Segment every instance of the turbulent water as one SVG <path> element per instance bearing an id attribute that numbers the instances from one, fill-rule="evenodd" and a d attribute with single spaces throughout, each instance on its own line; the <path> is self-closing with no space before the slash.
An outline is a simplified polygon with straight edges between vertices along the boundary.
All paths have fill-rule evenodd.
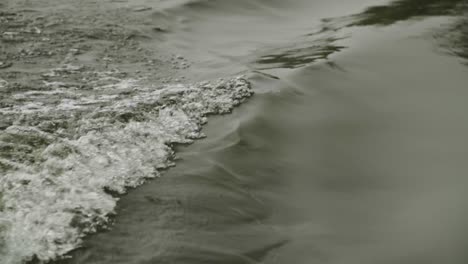
<path id="1" fill-rule="evenodd" d="M 126 188 L 138 186 L 146 179 L 158 176 L 160 170 L 173 166 L 171 145 L 189 143 L 194 139 L 202 137 L 200 126 L 206 122 L 206 115 L 227 113 L 251 94 L 249 83 L 241 78 L 234 80 L 200 84 L 196 86 L 169 86 L 158 89 L 153 87 L 140 87 L 136 80 L 123 80 L 111 85 L 94 87 L 94 91 L 105 90 L 106 94 L 100 95 L 96 92 L 89 96 L 80 93 L 54 89 L 50 91 L 17 93 L 11 97 L 18 99 L 13 106 L 1 109 L 3 115 L 20 121 L 3 130 L 1 136 L 2 148 L 8 155 L 0 160 L 4 174 L 1 180 L 2 206 L 2 260 L 9 264 L 35 255 L 37 259 L 46 260 L 61 256 L 77 246 L 83 234 L 95 232 L 98 226 L 108 222 L 108 215 L 113 212 L 116 200 L 109 192 L 124 193 Z M 41 98 L 53 99 L 54 95 L 60 98 L 49 105 L 42 103 Z M 52 132 L 46 131 L 49 126 L 67 126 Z M 131 96 L 118 94 L 123 90 L 131 91 Z"/>
<path id="2" fill-rule="evenodd" d="M 11 84 L 16 75 L 0 76 L 0 174 L 0 263 L 45 262 L 70 254 L 56 263 L 354 263 L 466 263 L 468 199 L 464 193 L 467 185 L 468 85 L 468 35 L 467 2 L 462 0 L 335 1 L 277 0 L 135 1 L 110 1 L 113 8 L 129 8 L 144 17 L 136 32 L 130 31 L 144 50 L 160 49 L 183 55 L 168 62 L 181 69 L 186 84 L 154 84 L 150 76 L 159 72 L 153 66 L 134 73 L 125 73 L 105 67 L 97 72 L 70 60 L 44 73 L 41 89 L 19 87 Z M 230 115 L 215 117 L 202 129 L 209 115 L 229 113 L 255 92 L 254 96 Z M 142 183 L 174 165 L 162 177 Z M 62 82 L 65 77 L 74 81 L 73 85 Z M 192 67 L 185 66 L 184 58 L 192 62 Z"/>

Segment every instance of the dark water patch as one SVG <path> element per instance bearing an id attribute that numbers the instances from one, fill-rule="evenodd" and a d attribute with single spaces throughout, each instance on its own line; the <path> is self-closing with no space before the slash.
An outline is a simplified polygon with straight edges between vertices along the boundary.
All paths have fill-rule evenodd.
<path id="1" fill-rule="evenodd" d="M 260 74 L 261 76 L 276 80 L 280 80 L 280 77 L 270 74 L 266 73 L 256 70 L 255 70 L 251 72 L 253 73 Z"/>
<path id="2" fill-rule="evenodd" d="M 369 7 L 364 12 L 350 16 L 326 19 L 321 20 L 323 23 L 318 31 L 313 33 L 307 34 L 308 39 L 303 39 L 302 44 L 310 42 L 310 45 L 303 47 L 291 47 L 282 49 L 280 52 L 273 52 L 262 56 L 255 61 L 255 68 L 263 70 L 268 69 L 282 68 L 291 69 L 303 67 L 320 60 L 328 60 L 330 55 L 341 51 L 347 47 L 336 43 L 344 37 L 339 37 L 340 33 L 344 28 L 358 26 L 388 26 L 400 21 L 403 21 L 419 17 L 451 15 L 459 14 L 462 7 L 466 7 L 467 0 L 401 0 L 392 2 L 387 5 Z M 453 53 L 465 58 L 463 48 L 467 42 L 463 34 L 466 30 L 463 22 L 458 24 L 452 30 L 462 32 L 456 40 L 456 46 L 460 47 L 458 50 L 454 49 Z M 329 37 L 323 37 L 324 34 Z"/>
<path id="3" fill-rule="evenodd" d="M 463 61 L 468 67 L 468 13 L 465 12 L 464 15 L 458 17 L 456 21 L 451 25 L 443 29 L 438 31 L 435 35 L 435 37 L 442 47 L 446 52 L 463 60 Z"/>
<path id="4" fill-rule="evenodd" d="M 323 23 L 318 33 L 339 31 L 346 27 L 363 26 L 389 26 L 398 22 L 405 21 L 417 18 L 423 18 L 433 16 L 451 16 L 460 15 L 467 6 L 468 2 L 465 0 L 397 0 L 385 5 L 372 6 L 367 8 L 362 12 L 347 16 L 321 19 Z"/>
<path id="5" fill-rule="evenodd" d="M 350 26 L 358 26 L 381 25 L 383 26 L 392 24 L 397 22 L 419 17 L 430 16 L 436 16 L 449 15 L 455 13 L 455 9 L 458 5 L 467 3 L 466 0 L 398 0 L 400 1 L 395 1 L 388 5 L 370 7 L 363 12 L 354 16 L 359 20 L 349 25 Z"/>
<path id="6" fill-rule="evenodd" d="M 312 41 L 311 45 L 304 47 L 289 49 L 287 49 L 278 53 L 274 54 L 265 55 L 259 58 L 256 62 L 259 66 L 255 67 L 261 70 L 279 68 L 293 69 L 301 67 L 310 64 L 319 60 L 327 60 L 329 56 L 342 50 L 346 48 L 345 46 L 335 45 L 332 44 L 338 40 L 337 38 L 325 38 L 327 39 L 316 41 Z"/>
<path id="7" fill-rule="evenodd" d="M 454 54 L 466 60 L 468 60 L 468 20 L 466 19 L 465 19 L 457 25 L 456 28 L 460 32 L 459 36 L 455 38 L 454 43 L 455 49 L 453 49 Z"/>
<path id="8" fill-rule="evenodd" d="M 284 241 L 280 241 L 270 245 L 265 246 L 261 248 L 249 251 L 244 254 L 246 256 L 257 261 L 257 262 L 261 262 L 270 252 L 278 249 L 284 246 L 289 241 L 285 240 Z"/>

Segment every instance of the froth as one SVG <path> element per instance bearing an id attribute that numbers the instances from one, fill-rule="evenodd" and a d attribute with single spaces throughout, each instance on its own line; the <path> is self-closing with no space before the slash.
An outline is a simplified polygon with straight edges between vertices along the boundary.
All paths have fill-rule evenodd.
<path id="1" fill-rule="evenodd" d="M 84 235 L 96 231 L 98 227 L 107 224 L 118 199 L 113 193 L 124 193 L 127 188 L 140 185 L 145 179 L 157 177 L 162 169 L 172 166 L 174 157 L 173 144 L 188 143 L 203 136 L 200 130 L 208 114 L 225 114 L 252 94 L 249 82 L 240 78 L 188 85 L 170 85 L 162 87 L 148 87 L 140 84 L 139 80 L 126 80 L 112 79 L 112 82 L 97 86 L 90 92 L 71 88 L 66 90 L 56 83 L 48 84 L 49 91 L 31 91 L 13 94 L 14 103 L 0 109 L 0 114 L 10 121 L 8 128 L 0 131 L 0 195 L 0 258 L 6 263 L 17 263 L 34 258 L 45 261 L 57 258 L 79 246 Z"/>

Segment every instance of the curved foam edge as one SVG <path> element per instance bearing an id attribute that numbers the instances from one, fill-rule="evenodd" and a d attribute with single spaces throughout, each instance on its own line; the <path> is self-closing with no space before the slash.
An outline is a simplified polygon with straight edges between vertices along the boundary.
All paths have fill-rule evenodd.
<path id="1" fill-rule="evenodd" d="M 138 80 L 122 80 L 107 86 L 95 87 L 94 91 L 106 91 L 93 95 L 88 93 L 78 94 L 56 87 L 50 91 L 14 95 L 24 101 L 0 109 L 1 115 L 18 120 L 0 132 L 0 152 L 5 151 L 0 158 L 0 217 L 0 259 L 6 263 L 19 263 L 33 259 L 47 261 L 59 258 L 80 245 L 84 236 L 97 231 L 98 227 L 107 225 L 118 199 L 113 193 L 123 194 L 127 188 L 140 185 L 148 178 L 157 177 L 162 169 L 172 166 L 174 153 L 172 144 L 189 143 L 204 136 L 200 131 L 209 114 L 226 114 L 253 94 L 250 83 L 241 77 L 231 79 L 188 85 L 171 85 L 158 88 L 141 86 Z M 52 94 L 56 95 L 57 100 L 45 100 L 40 98 L 49 98 Z"/>

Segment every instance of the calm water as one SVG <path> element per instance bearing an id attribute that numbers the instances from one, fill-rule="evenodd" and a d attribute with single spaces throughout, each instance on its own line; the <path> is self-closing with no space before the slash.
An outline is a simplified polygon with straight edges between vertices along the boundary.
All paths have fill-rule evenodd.
<path id="1" fill-rule="evenodd" d="M 205 129 L 206 139 L 187 147 L 180 147 L 178 165 L 162 177 L 132 191 L 120 200 L 112 229 L 89 237 L 82 248 L 70 255 L 74 258 L 59 263 L 139 263 L 215 263 L 230 264 L 253 263 L 413 264 L 424 263 L 466 263 L 468 200 L 465 189 L 468 185 L 468 67 L 468 22 L 464 7 L 467 1 L 403 0 L 395 2 L 363 0 L 343 1 L 270 0 L 220 1 L 194 1 L 153 15 L 154 22 L 165 23 L 170 30 L 157 45 L 170 45 L 195 62 L 196 67 L 188 73 L 191 79 L 202 79 L 238 73 L 248 73 L 256 91 L 254 98 L 230 115 L 214 118 Z"/>

